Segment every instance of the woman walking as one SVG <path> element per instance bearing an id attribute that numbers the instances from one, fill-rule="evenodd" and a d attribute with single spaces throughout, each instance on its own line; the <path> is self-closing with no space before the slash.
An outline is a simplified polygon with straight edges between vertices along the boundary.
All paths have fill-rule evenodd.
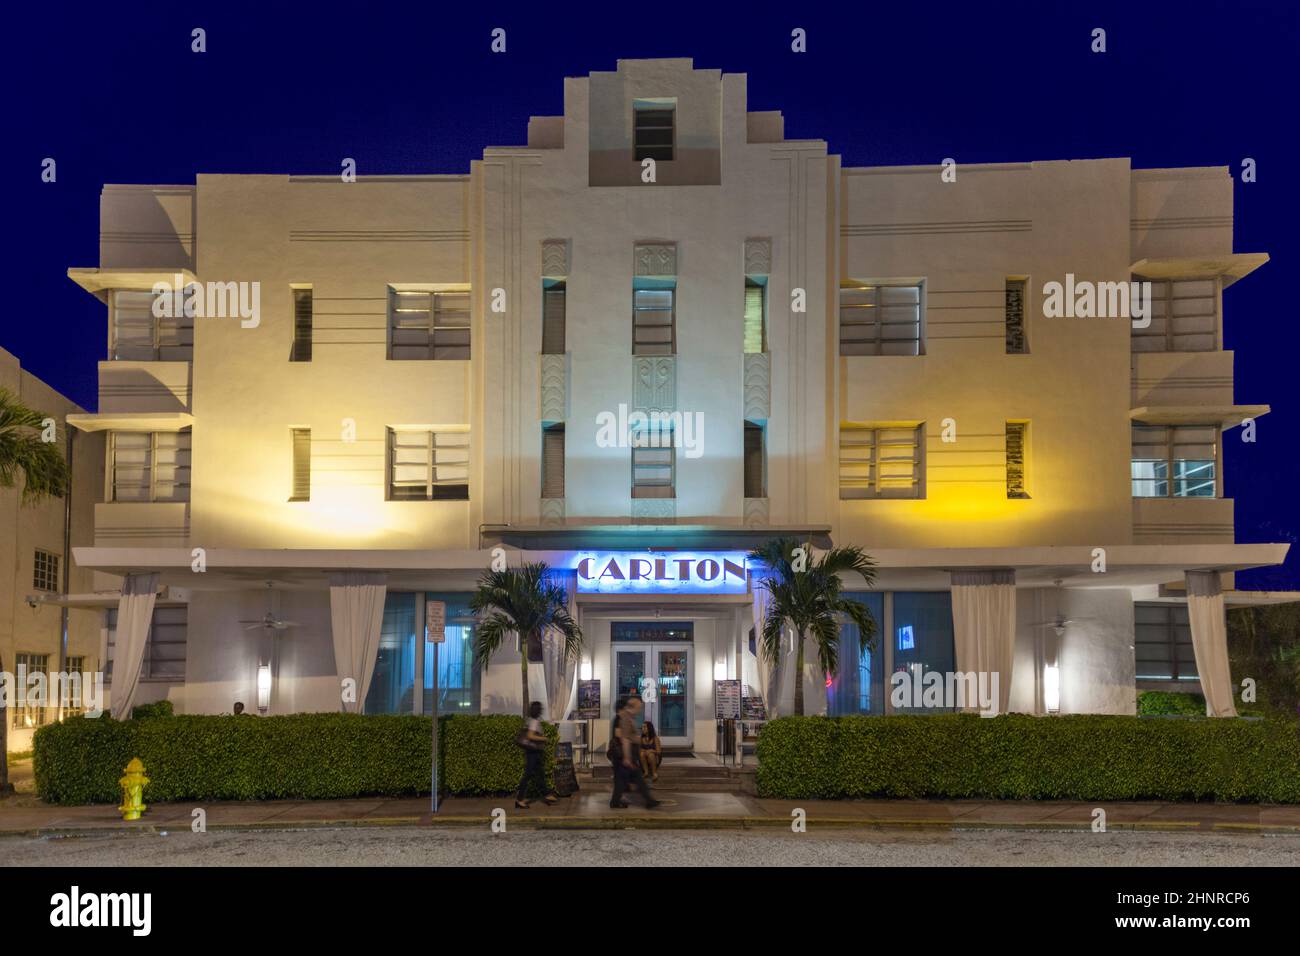
<path id="1" fill-rule="evenodd" d="M 525 769 L 516 795 L 515 806 L 521 809 L 528 809 L 530 805 L 527 799 L 531 784 L 535 784 L 538 790 L 545 792 L 546 784 L 543 763 L 543 756 L 546 739 L 542 731 L 540 719 L 542 712 L 542 703 L 535 701 L 531 703 L 525 728 L 518 738 L 518 742 L 525 752 Z M 557 796 L 553 792 L 545 794 L 544 803 L 552 805 L 559 801 Z"/>

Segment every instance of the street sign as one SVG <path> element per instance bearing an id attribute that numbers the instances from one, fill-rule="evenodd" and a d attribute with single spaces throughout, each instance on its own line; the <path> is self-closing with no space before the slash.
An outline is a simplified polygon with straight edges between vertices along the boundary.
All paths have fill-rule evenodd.
<path id="1" fill-rule="evenodd" d="M 431 601 L 426 601 L 426 640 L 433 643 L 445 643 L 446 611 L 446 603 L 442 601 Z"/>

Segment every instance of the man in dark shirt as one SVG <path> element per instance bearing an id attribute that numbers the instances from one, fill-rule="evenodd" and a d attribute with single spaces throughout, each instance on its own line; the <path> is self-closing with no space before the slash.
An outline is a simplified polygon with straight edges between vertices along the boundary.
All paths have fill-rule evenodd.
<path id="1" fill-rule="evenodd" d="M 641 769 L 639 751 L 639 734 L 634 721 L 642 708 L 640 697 L 623 697 L 618 700 L 616 706 L 617 710 L 613 729 L 615 746 L 611 747 L 611 759 L 614 771 L 614 783 L 610 806 L 614 808 L 627 808 L 628 804 L 623 801 L 623 795 L 630 785 L 642 795 L 648 810 L 660 805 L 652 796 Z"/>

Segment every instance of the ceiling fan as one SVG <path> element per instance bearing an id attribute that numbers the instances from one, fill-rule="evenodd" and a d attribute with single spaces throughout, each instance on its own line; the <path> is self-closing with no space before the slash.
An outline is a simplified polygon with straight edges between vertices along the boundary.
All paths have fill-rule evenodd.
<path id="1" fill-rule="evenodd" d="M 261 628 L 273 631 L 281 632 L 291 628 L 301 626 L 296 622 L 282 619 L 271 608 L 259 620 L 239 620 L 239 624 L 243 625 L 245 630 L 255 630 Z M 273 603 L 273 583 L 268 581 L 268 603 Z"/>
<path id="2" fill-rule="evenodd" d="M 1058 637 L 1062 636 L 1069 625 L 1095 620 L 1091 617 L 1074 619 L 1067 618 L 1059 610 L 1053 620 L 1036 622 L 1029 626 L 1034 627 L 1050 627 L 1054 629 Z M 1059 606 L 1061 589 L 1063 579 L 1056 579 L 1054 583 L 1057 590 L 1056 602 Z"/>

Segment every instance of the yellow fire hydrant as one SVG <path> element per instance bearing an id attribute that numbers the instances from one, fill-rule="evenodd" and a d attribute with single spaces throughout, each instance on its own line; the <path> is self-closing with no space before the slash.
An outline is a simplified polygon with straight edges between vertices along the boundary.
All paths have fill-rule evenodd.
<path id="1" fill-rule="evenodd" d="M 132 759 L 125 769 L 124 776 L 118 780 L 123 792 L 123 802 L 118 808 L 122 813 L 124 820 L 130 821 L 139 819 L 148 806 L 143 801 L 143 788 L 150 782 L 144 773 L 145 767 L 138 757 Z"/>

